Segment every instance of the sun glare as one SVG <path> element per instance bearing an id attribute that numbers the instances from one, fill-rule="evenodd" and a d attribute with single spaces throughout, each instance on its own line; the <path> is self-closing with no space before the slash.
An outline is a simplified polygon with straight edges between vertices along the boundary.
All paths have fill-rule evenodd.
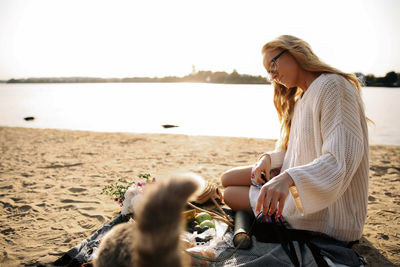
<path id="1" fill-rule="evenodd" d="M 397 17 L 400 3 L 395 1 L 332 1 L 328 6 L 320 1 L 283 1 L 277 2 L 257 1 L 244 2 L 236 1 L 54 1 L 49 0 L 27 1 L 3 0 L 0 5 L 0 79 L 20 77 L 68 76 L 131 77 L 147 76 L 151 77 L 172 75 L 181 76 L 191 73 L 193 65 L 198 70 L 226 71 L 230 72 L 236 69 L 239 73 L 264 74 L 261 62 L 260 47 L 267 41 L 281 34 L 293 34 L 307 40 L 319 56 L 328 63 L 345 71 L 383 74 L 391 70 L 400 71 L 399 33 L 400 23 Z"/>

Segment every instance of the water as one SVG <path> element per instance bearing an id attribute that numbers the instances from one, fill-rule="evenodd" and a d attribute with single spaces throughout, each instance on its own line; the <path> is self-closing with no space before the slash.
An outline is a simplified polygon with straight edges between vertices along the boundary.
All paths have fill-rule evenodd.
<path id="1" fill-rule="evenodd" d="M 274 91 L 270 85 L 233 85 L 190 83 L 83 83 L 79 84 L 0 84 L 0 126 L 14 126 L 40 128 L 50 128 L 113 132 L 156 133 L 174 133 L 194 135 L 229 136 L 263 138 L 274 139 L 278 138 L 280 126 L 272 100 Z M 376 128 L 370 126 L 370 144 L 400 145 L 400 126 L 397 118 L 400 113 L 400 90 L 391 88 L 363 88 L 363 94 L 367 114 L 376 124 Z M 178 128 L 163 129 L 162 124 L 178 125 Z M 36 120 L 30 121 L 22 120 L 28 116 L 34 116 Z"/>

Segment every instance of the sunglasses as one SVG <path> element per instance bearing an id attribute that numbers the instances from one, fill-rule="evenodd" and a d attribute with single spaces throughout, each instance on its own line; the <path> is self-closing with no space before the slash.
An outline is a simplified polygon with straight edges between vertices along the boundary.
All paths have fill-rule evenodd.
<path id="1" fill-rule="evenodd" d="M 284 50 L 281 52 L 276 56 L 272 59 L 269 67 L 269 71 L 267 71 L 268 80 L 272 82 L 273 80 L 274 82 L 274 78 L 273 78 L 276 73 L 278 69 L 278 63 L 277 61 L 281 55 L 282 55 L 289 50 Z"/>

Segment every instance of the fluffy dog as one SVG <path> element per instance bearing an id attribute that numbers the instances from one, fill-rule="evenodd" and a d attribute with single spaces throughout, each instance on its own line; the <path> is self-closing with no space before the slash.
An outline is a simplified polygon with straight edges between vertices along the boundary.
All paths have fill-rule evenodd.
<path id="1" fill-rule="evenodd" d="M 180 235 L 183 229 L 183 223 L 181 214 L 188 200 L 195 200 L 197 195 L 203 190 L 204 180 L 200 177 L 193 174 L 183 174 L 174 176 L 169 179 L 159 180 L 154 184 L 147 185 L 135 208 L 135 214 L 136 222 L 130 223 L 125 223 L 115 226 L 103 240 L 100 245 L 97 257 L 94 262 L 94 267 L 119 266 L 142 266 L 140 267 L 166 266 L 177 267 L 190 266 L 190 260 L 189 256 L 183 253 L 183 248 L 180 239 Z"/>

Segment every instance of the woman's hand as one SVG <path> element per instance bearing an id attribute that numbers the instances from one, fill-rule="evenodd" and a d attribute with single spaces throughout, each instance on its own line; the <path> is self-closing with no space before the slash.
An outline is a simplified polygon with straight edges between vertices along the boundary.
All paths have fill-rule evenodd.
<path id="1" fill-rule="evenodd" d="M 258 161 L 253 168 L 251 174 L 251 179 L 252 179 L 256 182 L 262 184 L 266 183 L 270 178 L 271 162 L 270 155 L 266 154 L 264 154 Z M 264 173 L 265 175 L 266 181 L 262 179 L 262 178 L 261 174 Z"/>
<path id="2" fill-rule="evenodd" d="M 278 206 L 278 209 L 276 214 L 277 218 L 281 216 L 285 203 L 285 201 L 288 195 L 290 186 L 295 185 L 290 175 L 285 172 L 275 177 L 268 182 L 263 185 L 261 189 L 257 200 L 256 207 L 256 211 L 257 215 L 261 210 L 265 214 L 272 215 L 276 210 Z"/>

